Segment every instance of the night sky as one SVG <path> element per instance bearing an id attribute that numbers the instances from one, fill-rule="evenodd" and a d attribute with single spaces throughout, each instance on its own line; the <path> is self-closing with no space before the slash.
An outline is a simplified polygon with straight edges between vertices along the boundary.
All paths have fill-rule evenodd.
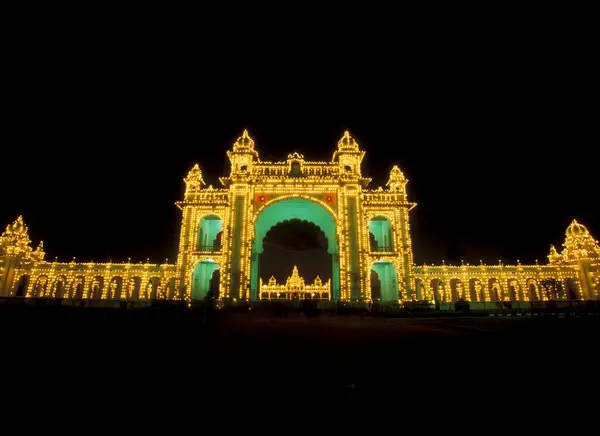
<path id="1" fill-rule="evenodd" d="M 591 150 L 598 147 L 597 81 L 585 35 L 546 34 L 543 28 L 515 24 L 508 29 L 498 23 L 489 30 L 482 24 L 474 28 L 411 33 L 405 28 L 382 39 L 370 40 L 338 34 L 326 42 L 297 35 L 283 43 L 267 33 L 218 45 L 214 41 L 225 36 L 213 33 L 210 42 L 199 35 L 186 39 L 185 30 L 159 35 L 112 29 L 56 29 L 52 35 L 41 35 L 6 53 L 11 75 L 3 100 L 2 158 L 0 223 L 4 226 L 22 213 L 35 245 L 43 238 L 48 258 L 103 261 L 176 259 L 181 214 L 173 203 L 183 198 L 183 178 L 195 162 L 199 163 L 207 183 L 219 186 L 218 177 L 229 173 L 225 152 L 247 127 L 263 160 L 283 160 L 293 150 L 304 154 L 307 160 L 329 160 L 344 130 L 348 128 L 366 153 L 362 174 L 373 178 L 372 188 L 386 183 L 391 166 L 397 163 L 409 179 L 408 194 L 418 204 L 410 218 L 416 264 L 485 260 L 489 263 L 544 260 L 551 243 L 562 244 L 567 226 L 575 216 L 600 238 L 600 224 L 597 212 L 598 162 Z"/>

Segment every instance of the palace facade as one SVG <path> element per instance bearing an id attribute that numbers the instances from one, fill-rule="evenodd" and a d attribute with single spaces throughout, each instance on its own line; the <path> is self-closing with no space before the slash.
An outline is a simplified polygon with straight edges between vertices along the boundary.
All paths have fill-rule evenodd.
<path id="1" fill-rule="evenodd" d="M 292 300 L 296 299 L 321 300 L 330 300 L 330 294 L 331 280 L 324 284 L 319 276 L 316 277 L 312 285 L 306 285 L 304 278 L 299 275 L 297 266 L 294 266 L 292 273 L 287 279 L 285 285 L 281 284 L 277 284 L 275 277 L 272 275 L 267 284 L 263 284 L 262 278 L 260 281 L 260 299 L 265 300 Z"/>
<path id="2" fill-rule="evenodd" d="M 176 203 L 182 213 L 178 255 L 176 264 L 90 263 L 47 261 L 42 242 L 34 251 L 22 216 L 7 227 L 0 239 L 0 296 L 96 300 L 202 300 L 210 291 L 222 300 L 253 301 L 283 293 L 284 298 L 305 298 L 313 285 L 319 298 L 340 301 L 373 301 L 393 302 L 410 299 L 448 301 L 538 301 L 560 299 L 598 299 L 600 292 L 600 248 L 585 226 L 574 220 L 566 232 L 566 238 L 560 253 L 552 246 L 546 265 L 414 265 L 408 213 L 417 205 L 408 199 L 406 188 L 408 181 L 397 165 L 392 168 L 385 188 L 368 189 L 370 179 L 362 176 L 361 164 L 365 154 L 350 133 L 345 131 L 330 162 L 307 161 L 300 153 L 289 154 L 286 160 L 275 162 L 261 161 L 253 140 L 245 130 L 227 153 L 231 166 L 229 175 L 220 178 L 222 189 L 205 184 L 199 165 L 195 165 L 184 180 L 186 187 L 183 200 Z M 325 234 L 331 261 L 331 279 L 324 285 L 319 278 L 314 284 L 282 291 L 274 280 L 264 284 L 259 274 L 264 239 L 269 229 L 293 218 L 315 224 Z M 291 277 L 293 287 L 299 276 L 296 268 Z"/>

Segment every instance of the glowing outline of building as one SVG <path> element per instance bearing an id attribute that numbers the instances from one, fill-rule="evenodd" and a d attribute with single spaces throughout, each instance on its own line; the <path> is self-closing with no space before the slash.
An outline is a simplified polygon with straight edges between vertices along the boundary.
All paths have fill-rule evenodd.
<path id="1" fill-rule="evenodd" d="M 183 212 L 177 264 L 92 263 L 46 261 L 42 242 L 35 251 L 31 247 L 27 227 L 21 217 L 7 227 L 0 240 L 0 296 L 13 296 L 100 300 L 146 300 L 150 299 L 199 300 L 205 298 L 218 269 L 220 277 L 218 288 L 219 299 L 254 302 L 260 298 L 259 264 L 265 235 L 273 226 L 290 219 L 306 220 L 318 226 L 326 236 L 332 261 L 331 298 L 337 301 L 372 301 L 370 271 L 375 271 L 381 284 L 381 300 L 388 302 L 410 299 L 488 301 L 528 301 L 554 299 L 595 299 L 599 294 L 600 248 L 585 226 L 574 220 L 568 228 L 562 253 L 551 247 L 548 265 L 522 265 L 414 265 L 408 213 L 417 205 L 408 200 L 406 189 L 408 181 L 397 165 L 392 168 L 386 188 L 367 189 L 370 179 L 362 176 L 361 163 L 365 154 L 347 130 L 341 138 L 330 162 L 306 161 L 300 153 L 289 154 L 286 160 L 278 162 L 261 162 L 253 140 L 245 130 L 227 153 L 231 165 L 230 176 L 219 178 L 224 188 L 216 189 L 205 184 L 200 167 L 196 164 L 184 180 L 186 185 L 184 199 L 176 204 Z"/>

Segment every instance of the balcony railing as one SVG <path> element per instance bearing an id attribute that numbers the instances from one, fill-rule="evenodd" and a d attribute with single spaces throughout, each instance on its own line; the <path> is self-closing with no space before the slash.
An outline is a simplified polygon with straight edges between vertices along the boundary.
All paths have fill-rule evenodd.
<path id="1" fill-rule="evenodd" d="M 371 246 L 370 249 L 371 252 L 394 252 L 393 247 L 389 246 Z"/>
<path id="2" fill-rule="evenodd" d="M 197 251 L 202 252 L 217 252 L 222 251 L 222 246 L 199 246 L 197 249 Z"/>

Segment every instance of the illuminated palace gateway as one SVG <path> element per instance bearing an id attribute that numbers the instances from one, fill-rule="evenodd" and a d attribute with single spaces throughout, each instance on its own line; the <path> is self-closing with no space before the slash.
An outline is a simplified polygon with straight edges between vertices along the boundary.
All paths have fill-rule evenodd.
<path id="1" fill-rule="evenodd" d="M 564 248 L 560 254 L 551 246 L 548 265 L 414 266 L 409 225 L 409 211 L 416 206 L 407 199 L 406 186 L 408 181 L 397 166 L 392 168 L 386 188 L 366 189 L 371 179 L 361 176 L 361 163 L 365 153 L 347 131 L 341 138 L 330 162 L 306 162 L 301 154 L 293 153 L 284 162 L 262 162 L 246 130 L 227 153 L 231 164 L 230 176 L 220 178 L 222 190 L 205 185 L 199 165 L 194 166 L 184 180 L 186 185 L 184 200 L 177 203 L 183 214 L 177 264 L 86 263 L 46 261 L 42 242 L 35 251 L 31 248 L 27 227 L 21 217 L 7 227 L 0 240 L 0 295 L 7 296 L 100 300 L 203 299 L 209 291 L 223 299 L 243 301 L 274 298 L 276 283 L 263 284 L 258 274 L 264 237 L 273 226 L 291 219 L 305 220 L 319 227 L 326 237 L 331 261 L 331 278 L 326 291 L 320 290 L 320 298 L 347 301 L 367 301 L 378 299 L 391 302 L 408 299 L 490 301 L 528 301 L 554 299 L 594 299 L 599 295 L 600 248 L 585 227 L 574 220 L 567 230 Z M 284 291 L 285 295 L 309 295 L 299 292 Z"/>

